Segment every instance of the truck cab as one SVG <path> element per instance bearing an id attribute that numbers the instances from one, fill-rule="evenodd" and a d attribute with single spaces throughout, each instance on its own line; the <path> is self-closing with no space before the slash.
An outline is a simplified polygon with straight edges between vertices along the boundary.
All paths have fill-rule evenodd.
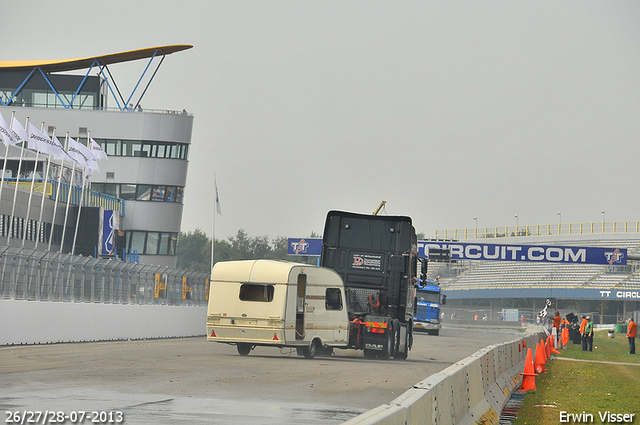
<path id="1" fill-rule="evenodd" d="M 416 331 L 425 331 L 430 334 L 434 335 L 438 335 L 441 327 L 441 305 L 446 304 L 446 295 L 441 295 L 441 289 L 437 282 L 431 279 L 427 279 L 424 285 L 419 285 L 417 289 L 417 305 L 416 314 L 414 318 L 414 327 Z"/>
<path id="2" fill-rule="evenodd" d="M 330 211 L 327 215 L 324 231 L 320 265 L 336 271 L 343 280 L 345 287 L 346 306 L 352 327 L 350 346 L 357 349 L 363 349 L 366 357 L 406 359 L 413 342 L 412 325 L 414 315 L 418 264 L 417 239 L 411 218 L 405 216 L 369 215 L 340 211 Z"/>

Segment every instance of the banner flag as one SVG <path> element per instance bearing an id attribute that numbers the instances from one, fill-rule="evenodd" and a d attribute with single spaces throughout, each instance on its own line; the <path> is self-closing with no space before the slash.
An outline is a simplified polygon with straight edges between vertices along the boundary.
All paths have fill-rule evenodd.
<path id="1" fill-rule="evenodd" d="M 214 177 L 215 195 L 216 212 L 221 215 L 222 215 L 220 201 L 219 202 L 219 197 L 217 185 L 215 178 Z"/>
<path id="2" fill-rule="evenodd" d="M 5 146 L 14 145 L 19 142 L 14 138 L 10 127 L 1 113 L 0 116 L 0 136 Z"/>
<path id="3" fill-rule="evenodd" d="M 40 152 L 52 155 L 56 159 L 65 159 L 66 153 L 61 143 L 57 139 L 53 140 L 46 134 L 37 129 L 36 127 L 29 123 L 28 148 L 34 149 Z"/>
<path id="4" fill-rule="evenodd" d="M 90 138 L 90 148 L 96 159 L 108 159 L 107 155 L 98 143 L 93 140 L 93 138 Z"/>
<path id="5" fill-rule="evenodd" d="M 17 119 L 17 118 L 14 117 L 12 127 L 12 132 L 13 136 L 17 143 L 23 142 L 27 142 L 29 139 L 29 137 L 26 132 L 24 128 Z"/>
<path id="6" fill-rule="evenodd" d="M 91 169 L 93 171 L 99 171 L 97 164 L 96 158 L 92 152 L 87 147 L 71 138 L 69 138 L 68 147 L 68 155 L 82 167 Z"/>

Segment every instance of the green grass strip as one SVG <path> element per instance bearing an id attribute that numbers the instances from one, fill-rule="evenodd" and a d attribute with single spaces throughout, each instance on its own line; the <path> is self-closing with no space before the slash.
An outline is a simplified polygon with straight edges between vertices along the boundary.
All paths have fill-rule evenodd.
<path id="1" fill-rule="evenodd" d="M 631 423 L 640 424 L 640 354 L 632 355 L 628 354 L 628 341 L 624 333 L 617 333 L 611 339 L 606 330 L 597 330 L 594 336 L 594 347 L 592 352 L 583 352 L 580 344 L 573 344 L 570 340 L 567 349 L 560 349 L 561 354 L 549 360 L 546 365 L 546 373 L 535 378 L 536 390 L 528 391 L 517 417 L 513 422 L 514 425 L 556 425 L 560 423 L 591 423 L 595 424 L 624 423 L 625 416 L 606 417 L 607 413 L 612 414 L 628 414 L 627 419 L 633 419 Z"/>

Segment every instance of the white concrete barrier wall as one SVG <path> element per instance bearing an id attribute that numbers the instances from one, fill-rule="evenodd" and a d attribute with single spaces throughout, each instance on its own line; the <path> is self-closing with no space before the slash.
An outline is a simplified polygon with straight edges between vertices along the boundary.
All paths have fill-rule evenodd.
<path id="1" fill-rule="evenodd" d="M 52 343 L 153 338 L 197 336 L 206 335 L 206 306 L 123 305 L 119 304 L 26 301 L 21 300 L 0 300 L 0 345 Z"/>
<path id="2" fill-rule="evenodd" d="M 491 424 L 498 424 L 500 413 L 512 393 L 520 387 L 527 349 L 532 348 L 545 336 L 541 333 L 532 333 L 510 342 L 485 348 L 420 382 L 390 403 L 380 406 L 346 422 L 345 425 L 407 425 L 431 424 L 444 425 Z"/>

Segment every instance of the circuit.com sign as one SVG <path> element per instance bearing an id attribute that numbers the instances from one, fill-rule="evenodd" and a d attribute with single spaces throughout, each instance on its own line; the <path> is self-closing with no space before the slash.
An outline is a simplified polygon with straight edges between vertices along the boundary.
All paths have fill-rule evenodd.
<path id="1" fill-rule="evenodd" d="M 541 262 L 580 264 L 627 265 L 627 248 L 580 247 L 572 246 L 513 245 L 488 244 L 449 242 L 419 241 L 418 246 L 419 257 L 428 258 L 428 248 L 450 248 L 450 260 L 508 261 Z"/>

